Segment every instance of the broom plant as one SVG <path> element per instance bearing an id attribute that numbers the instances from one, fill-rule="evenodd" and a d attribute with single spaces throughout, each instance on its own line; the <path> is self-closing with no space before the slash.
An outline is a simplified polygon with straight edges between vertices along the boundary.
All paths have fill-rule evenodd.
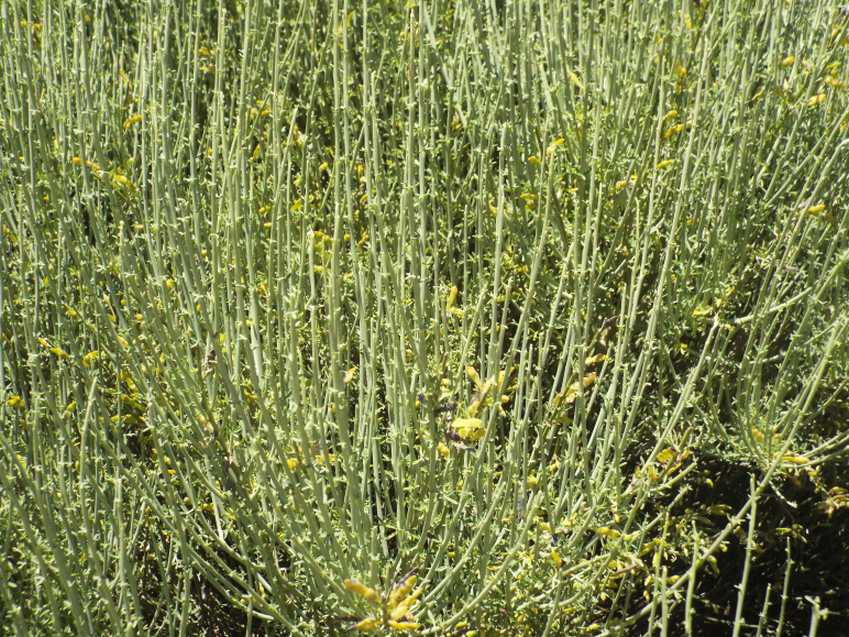
<path id="1" fill-rule="evenodd" d="M 0 5 L 0 455 L 0 613 L 8 634 L 290 634 L 555 635 L 704 634 L 722 621 L 729 635 L 815 633 L 847 620 L 827 613 L 849 601 L 794 522 L 837 544 L 847 507 L 845 463 L 849 429 L 849 205 L 849 20 L 835 3 L 717 2 L 446 2 L 198 0 L 174 3 L 5 0 Z M 821 572 L 819 590 L 796 576 L 797 561 Z"/>

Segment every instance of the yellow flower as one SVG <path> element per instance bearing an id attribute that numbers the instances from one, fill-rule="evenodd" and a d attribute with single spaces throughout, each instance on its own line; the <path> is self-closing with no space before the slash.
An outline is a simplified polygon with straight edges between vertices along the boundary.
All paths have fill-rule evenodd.
<path id="1" fill-rule="evenodd" d="M 807 208 L 806 212 L 811 215 L 818 215 L 826 210 L 826 205 L 822 202 L 818 203 L 818 204 L 811 206 Z"/>
<path id="2" fill-rule="evenodd" d="M 682 65 L 676 64 L 673 68 L 674 74 L 680 79 L 685 79 L 688 75 L 688 69 Z"/>
<path id="3" fill-rule="evenodd" d="M 550 556 L 555 568 L 560 568 L 562 564 L 562 559 L 557 550 L 552 549 Z"/>
<path id="4" fill-rule="evenodd" d="M 408 596 L 390 611 L 389 618 L 394 621 L 400 621 L 407 615 L 411 608 L 417 601 L 422 591 L 419 589 Z"/>
<path id="5" fill-rule="evenodd" d="M 68 359 L 70 355 L 61 348 L 57 346 L 48 348 L 50 352 L 57 357 L 63 359 Z"/>
<path id="6" fill-rule="evenodd" d="M 91 351 L 84 355 L 81 360 L 83 367 L 90 368 L 94 363 L 99 355 L 98 351 L 94 350 L 96 351 Z"/>
<path id="7" fill-rule="evenodd" d="M 553 155 L 560 146 L 564 145 L 565 141 L 562 136 L 553 140 L 546 150 L 546 154 L 549 156 Z"/>
<path id="8" fill-rule="evenodd" d="M 485 429 L 480 418 L 456 418 L 452 423 L 452 427 L 457 434 L 463 441 L 470 442 L 476 442 L 482 439 L 485 433 Z"/>
<path id="9" fill-rule="evenodd" d="M 574 85 L 581 90 L 585 89 L 584 85 L 578 76 L 574 72 L 570 70 L 567 74 L 569 79 L 572 83 Z"/>
<path id="10" fill-rule="evenodd" d="M 526 483 L 528 488 L 533 489 L 539 485 L 539 479 L 534 474 L 530 474 L 527 478 Z"/>
<path id="11" fill-rule="evenodd" d="M 446 301 L 446 311 L 449 313 L 454 306 L 458 295 L 458 290 L 457 286 L 452 286 L 448 294 Z"/>
<path id="12" fill-rule="evenodd" d="M 813 96 L 808 99 L 807 104 L 808 107 L 815 107 L 824 102 L 826 98 L 826 93 L 820 93 Z"/>
<path id="13" fill-rule="evenodd" d="M 598 375 L 595 371 L 588 374 L 581 381 L 577 381 L 571 384 L 565 391 L 558 394 L 554 397 L 555 406 L 559 406 L 562 401 L 568 404 L 574 403 L 583 387 L 585 389 L 593 385 L 597 379 Z"/>
<path id="14" fill-rule="evenodd" d="M 412 575 L 407 578 L 399 585 L 394 588 L 390 594 L 387 604 L 388 609 L 391 611 L 395 609 L 410 593 L 417 580 L 416 575 Z"/>
<path id="15" fill-rule="evenodd" d="M 675 454 L 675 450 L 671 447 L 667 447 L 657 454 L 657 461 L 662 464 L 666 464 L 673 458 Z"/>
<path id="16" fill-rule="evenodd" d="M 370 631 L 377 629 L 380 625 L 379 619 L 370 617 L 362 620 L 354 625 L 354 629 L 365 632 Z"/>
<path id="17" fill-rule="evenodd" d="M 604 361 L 608 360 L 608 356 L 605 354 L 596 354 L 596 355 L 585 358 L 585 366 L 591 366 Z"/>
<path id="18" fill-rule="evenodd" d="M 448 446 L 443 442 L 439 442 L 437 446 L 437 451 L 443 458 L 447 458 L 450 454 L 450 450 Z"/>
<path id="19" fill-rule="evenodd" d="M 692 312 L 692 316 L 695 318 L 701 318 L 710 315 L 713 311 L 711 306 L 706 303 L 702 303 L 697 306 Z"/>
<path id="20" fill-rule="evenodd" d="M 526 210 L 534 210 L 536 203 L 536 195 L 532 193 L 528 192 L 523 192 L 518 197 L 524 201 Z"/>
<path id="21" fill-rule="evenodd" d="M 637 180 L 637 174 L 633 173 L 629 178 L 620 180 L 614 183 L 615 192 L 619 192 L 624 189 L 630 185 L 636 184 Z"/>
<path id="22" fill-rule="evenodd" d="M 666 160 L 662 160 L 657 164 L 656 169 L 659 170 L 663 170 L 673 165 L 675 160 L 671 159 L 664 159 Z"/>
<path id="23" fill-rule="evenodd" d="M 461 308 L 453 307 L 449 309 L 449 314 L 455 317 L 460 319 L 464 318 L 464 312 Z"/>
<path id="24" fill-rule="evenodd" d="M 465 370 L 467 376 L 474 384 L 479 391 L 482 389 L 483 385 L 480 377 L 474 366 L 468 365 Z"/>
<path id="25" fill-rule="evenodd" d="M 133 114 L 126 119 L 123 123 L 123 128 L 126 132 L 130 128 L 142 121 L 142 115 L 138 114 Z"/>
<path id="26" fill-rule="evenodd" d="M 791 54 L 788 54 L 781 62 L 781 66 L 785 67 L 789 67 L 794 65 L 796 59 L 795 55 Z"/>
<path id="27" fill-rule="evenodd" d="M 123 188 L 129 190 L 134 190 L 135 186 L 130 179 L 121 173 L 116 172 L 112 174 L 111 182 L 113 189 L 118 189 Z"/>
<path id="28" fill-rule="evenodd" d="M 19 25 L 23 28 L 31 27 L 34 32 L 38 35 L 42 30 L 43 26 L 41 22 L 34 21 L 30 23 L 26 20 L 21 20 Z"/>
<path id="29" fill-rule="evenodd" d="M 345 589 L 374 604 L 379 604 L 381 600 L 379 594 L 373 589 L 354 579 L 347 579 L 342 582 Z"/>
<path id="30" fill-rule="evenodd" d="M 685 130 L 685 126 L 682 122 L 678 124 L 674 125 L 663 132 L 662 136 L 664 140 L 666 140 L 674 136 L 679 134 Z"/>
<path id="31" fill-rule="evenodd" d="M 326 456 L 321 454 L 315 455 L 314 460 L 315 463 L 322 466 L 326 463 L 331 464 L 335 463 L 336 457 L 335 453 L 328 453 Z"/>
<path id="32" fill-rule="evenodd" d="M 7 406 L 11 408 L 18 409 L 24 409 L 24 402 L 21 396 L 16 394 L 12 394 L 6 401 Z"/>
<path id="33" fill-rule="evenodd" d="M 388 624 L 391 629 L 397 631 L 408 631 L 417 630 L 420 626 L 420 624 L 414 622 L 404 621 L 399 621 L 389 620 Z"/>
<path id="34" fill-rule="evenodd" d="M 290 471 L 294 471 L 300 466 L 300 462 L 297 458 L 291 457 L 287 459 L 287 466 Z"/>

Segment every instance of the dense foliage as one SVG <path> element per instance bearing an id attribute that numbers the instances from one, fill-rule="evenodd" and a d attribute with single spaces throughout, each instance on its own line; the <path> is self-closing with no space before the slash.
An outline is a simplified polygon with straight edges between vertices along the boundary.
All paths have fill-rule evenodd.
<path id="1" fill-rule="evenodd" d="M 119 2 L 1 0 L 0 28 L 0 634 L 326 635 L 407 631 L 431 635 L 783 635 L 849 633 L 849 455 L 849 12 L 836 3 L 765 0 L 397 1 L 219 0 Z"/>

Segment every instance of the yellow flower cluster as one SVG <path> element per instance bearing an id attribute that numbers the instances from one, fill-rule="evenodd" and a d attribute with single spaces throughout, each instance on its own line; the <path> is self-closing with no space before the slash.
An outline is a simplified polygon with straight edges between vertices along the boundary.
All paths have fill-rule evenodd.
<path id="1" fill-rule="evenodd" d="M 136 113 L 129 116 L 123 123 L 123 130 L 126 131 L 142 121 L 143 118 L 141 114 Z"/>
<path id="2" fill-rule="evenodd" d="M 68 353 L 61 348 L 57 346 L 53 346 L 44 338 L 38 338 L 37 341 L 41 346 L 55 356 L 61 359 L 68 359 L 69 357 Z"/>
<path id="3" fill-rule="evenodd" d="M 586 389 L 590 387 L 596 382 L 598 375 L 595 371 L 584 376 L 583 380 L 573 382 L 566 390 L 555 395 L 553 402 L 556 408 L 563 402 L 570 404 L 574 403 L 582 389 Z"/>
<path id="4" fill-rule="evenodd" d="M 812 216 L 816 216 L 822 213 L 826 210 L 826 204 L 822 202 L 811 206 L 807 208 L 806 212 Z"/>
<path id="5" fill-rule="evenodd" d="M 95 362 L 99 356 L 99 352 L 95 350 L 89 352 L 82 356 L 81 360 L 83 367 L 89 368 L 89 367 L 93 366 Z"/>
<path id="6" fill-rule="evenodd" d="M 614 183 L 614 188 L 617 193 L 623 190 L 630 185 L 635 185 L 637 181 L 637 174 L 633 172 L 629 178 L 620 180 Z"/>
<path id="7" fill-rule="evenodd" d="M 451 426 L 455 433 L 465 442 L 476 442 L 482 439 L 486 430 L 480 418 L 468 417 L 455 418 L 452 422 Z"/>
<path id="8" fill-rule="evenodd" d="M 455 306 L 459 292 L 458 287 L 456 286 L 452 286 L 448 293 L 446 300 L 446 313 L 447 315 L 462 319 L 464 316 L 464 311 L 460 308 Z"/>
<path id="9" fill-rule="evenodd" d="M 85 160 L 78 156 L 73 156 L 70 161 L 73 166 L 78 167 L 86 166 L 96 177 L 101 178 L 109 177 L 112 188 L 117 191 L 135 192 L 136 188 L 132 180 L 123 173 L 122 169 L 117 166 L 107 173 L 102 169 L 100 165 L 91 160 Z M 134 116 L 125 121 L 125 130 L 138 122 L 133 120 Z"/>
<path id="10" fill-rule="evenodd" d="M 102 171 L 100 165 L 93 161 L 89 160 L 84 160 L 77 156 L 73 156 L 71 160 L 72 165 L 79 167 L 84 166 L 90 169 L 94 173 L 99 176 Z"/>
<path id="11" fill-rule="evenodd" d="M 373 615 L 363 619 L 354 625 L 354 629 L 365 632 L 375 630 L 383 627 L 395 631 L 412 631 L 420 627 L 411 613 L 411 609 L 417 602 L 423 589 L 412 590 L 417 579 L 415 575 L 411 575 L 393 589 L 385 600 L 377 591 L 354 579 L 346 579 L 343 583 L 344 588 L 377 607 L 378 612 Z"/>

